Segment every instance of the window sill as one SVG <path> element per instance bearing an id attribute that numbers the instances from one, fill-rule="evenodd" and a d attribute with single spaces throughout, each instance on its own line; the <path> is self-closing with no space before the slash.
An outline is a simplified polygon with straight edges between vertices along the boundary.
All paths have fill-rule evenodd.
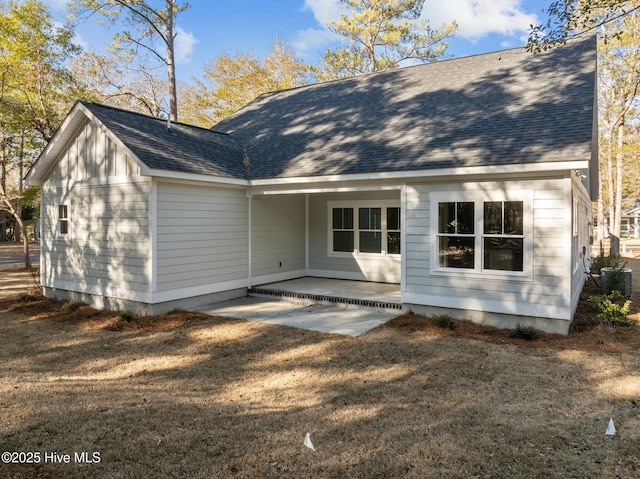
<path id="1" fill-rule="evenodd" d="M 336 252 L 330 251 L 328 253 L 328 257 L 341 258 L 368 258 L 375 259 L 394 258 L 401 259 L 401 254 L 375 253 L 366 253 L 354 252 L 350 253 L 346 252 Z"/>

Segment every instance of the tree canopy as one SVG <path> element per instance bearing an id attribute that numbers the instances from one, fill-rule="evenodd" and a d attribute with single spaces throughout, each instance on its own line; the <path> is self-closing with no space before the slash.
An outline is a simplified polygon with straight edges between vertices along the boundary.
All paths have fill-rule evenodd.
<path id="1" fill-rule="evenodd" d="M 430 27 L 428 20 L 420 18 L 425 0 L 339 0 L 349 10 L 349 14 L 343 14 L 339 20 L 331 22 L 328 26 L 329 30 L 342 36 L 344 40 L 341 48 L 326 51 L 324 57 L 323 79 L 341 78 L 397 68 L 404 61 L 430 62 L 444 57 L 447 46 L 445 40 L 452 37 L 457 31 L 457 25 L 454 21 L 435 30 Z"/>
<path id="2" fill-rule="evenodd" d="M 205 127 L 210 127 L 225 117 L 234 113 L 260 95 L 267 92 L 298 87 L 313 82 L 315 69 L 297 58 L 293 50 L 285 44 L 275 39 L 267 56 L 262 60 L 255 57 L 253 52 L 238 52 L 234 55 L 224 54 L 204 65 L 202 78 L 194 78 L 194 84 L 184 88 L 181 120 Z"/>
<path id="3" fill-rule="evenodd" d="M 640 3 L 636 0 L 554 0 L 546 11 L 548 15 L 547 21 L 543 24 L 532 26 L 527 45 L 529 50 L 535 52 L 543 51 L 563 43 L 570 39 L 583 34 L 595 33 L 605 26 L 616 23 L 620 19 L 640 9 Z M 614 28 L 611 32 L 616 36 L 619 32 Z"/>
<path id="4" fill-rule="evenodd" d="M 177 121 L 178 114 L 177 91 L 177 84 L 175 70 L 175 32 L 174 23 L 177 16 L 190 6 L 186 3 L 179 4 L 176 0 L 80 0 L 70 5 L 77 19 L 95 13 L 99 14 L 108 25 L 112 26 L 119 22 L 122 30 L 115 34 L 112 49 L 127 58 L 132 58 L 142 52 L 148 53 L 154 58 L 166 66 L 169 103 L 169 116 L 173 121 Z M 155 43 L 160 40 L 160 47 Z"/>

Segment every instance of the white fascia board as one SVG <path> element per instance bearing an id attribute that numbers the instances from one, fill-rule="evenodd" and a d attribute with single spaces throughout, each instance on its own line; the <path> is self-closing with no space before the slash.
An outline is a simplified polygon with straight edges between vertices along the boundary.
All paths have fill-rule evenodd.
<path id="1" fill-rule="evenodd" d="M 408 170 L 372 173 L 349 174 L 303 177 L 280 178 L 251 180 L 249 185 L 256 187 L 256 191 L 262 191 L 257 187 L 264 187 L 263 194 L 267 194 L 266 189 L 271 187 L 281 187 L 289 185 L 302 185 L 314 183 L 354 181 L 399 180 L 403 182 L 410 179 L 449 177 L 479 175 L 496 175 L 534 173 L 542 173 L 566 171 L 589 168 L 589 160 L 574 160 L 576 161 L 552 162 L 465 167 L 456 167 L 418 170 Z M 294 191 L 303 191 L 300 187 Z M 309 188 L 303 190 L 308 192 Z"/>
<path id="2" fill-rule="evenodd" d="M 211 183 L 229 186 L 249 187 L 250 183 L 248 180 L 228 177 L 213 176 L 204 174 L 189 173 L 167 170 L 153 169 L 145 167 L 143 170 L 141 167 L 141 174 L 147 176 L 153 176 L 151 177 L 191 182 L 200 182 Z"/>

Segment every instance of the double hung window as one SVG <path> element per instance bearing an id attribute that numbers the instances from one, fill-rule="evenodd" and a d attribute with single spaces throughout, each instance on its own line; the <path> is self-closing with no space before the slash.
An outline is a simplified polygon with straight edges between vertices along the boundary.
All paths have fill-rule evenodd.
<path id="1" fill-rule="evenodd" d="M 369 201 L 358 203 L 344 203 L 330 202 L 328 206 L 331 228 L 329 235 L 329 255 L 339 255 L 344 253 L 353 254 L 391 255 L 400 254 L 400 238 L 401 228 L 400 207 L 390 203 Z"/>
<path id="2" fill-rule="evenodd" d="M 463 201 L 449 201 L 443 193 L 432 198 L 432 228 L 436 229 L 435 254 L 433 258 L 436 271 L 451 271 L 521 275 L 529 272 L 528 263 L 531 257 L 527 247 L 531 242 L 531 232 L 530 221 L 527 216 L 529 202 L 522 199 L 478 199 L 469 194 L 459 199 Z"/>
<path id="3" fill-rule="evenodd" d="M 58 236 L 67 236 L 69 231 L 69 222 L 68 209 L 68 205 L 58 205 Z"/>

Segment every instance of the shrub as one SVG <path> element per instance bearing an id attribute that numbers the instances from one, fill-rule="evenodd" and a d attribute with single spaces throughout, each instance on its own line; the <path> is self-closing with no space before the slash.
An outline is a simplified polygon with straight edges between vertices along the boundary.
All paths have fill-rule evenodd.
<path id="1" fill-rule="evenodd" d="M 447 329 L 455 329 L 457 325 L 457 320 L 449 315 L 445 314 L 437 316 L 437 324 L 440 328 Z"/>
<path id="2" fill-rule="evenodd" d="M 613 326 L 632 326 L 637 324 L 636 320 L 627 319 L 630 311 L 631 300 L 628 300 L 621 304 L 624 297 L 620 291 L 614 290 L 610 294 L 589 297 L 589 301 L 592 305 L 599 313 L 597 316 L 597 323 Z"/>
<path id="3" fill-rule="evenodd" d="M 535 327 L 531 326 L 525 326 L 518 324 L 516 328 L 513 333 L 513 336 L 518 338 L 527 340 L 532 341 L 538 339 L 539 335 L 539 331 Z"/>
<path id="4" fill-rule="evenodd" d="M 592 260 L 592 268 L 600 273 L 601 268 L 608 267 L 618 270 L 622 269 L 626 266 L 627 262 L 618 256 L 614 255 L 607 255 L 601 252 L 601 254 Z"/>
<path id="5" fill-rule="evenodd" d="M 18 302 L 21 303 L 23 303 L 35 301 L 38 299 L 37 297 L 33 295 L 28 293 L 23 293 L 25 294 L 21 294 L 18 298 Z"/>
<path id="6" fill-rule="evenodd" d="M 120 320 L 126 322 L 131 322 L 134 318 L 135 316 L 133 312 L 129 311 L 120 311 L 119 316 Z"/>
<path id="7" fill-rule="evenodd" d="M 71 312 L 75 311 L 82 306 L 82 303 L 75 301 L 68 301 L 63 305 L 63 309 L 66 311 Z"/>

